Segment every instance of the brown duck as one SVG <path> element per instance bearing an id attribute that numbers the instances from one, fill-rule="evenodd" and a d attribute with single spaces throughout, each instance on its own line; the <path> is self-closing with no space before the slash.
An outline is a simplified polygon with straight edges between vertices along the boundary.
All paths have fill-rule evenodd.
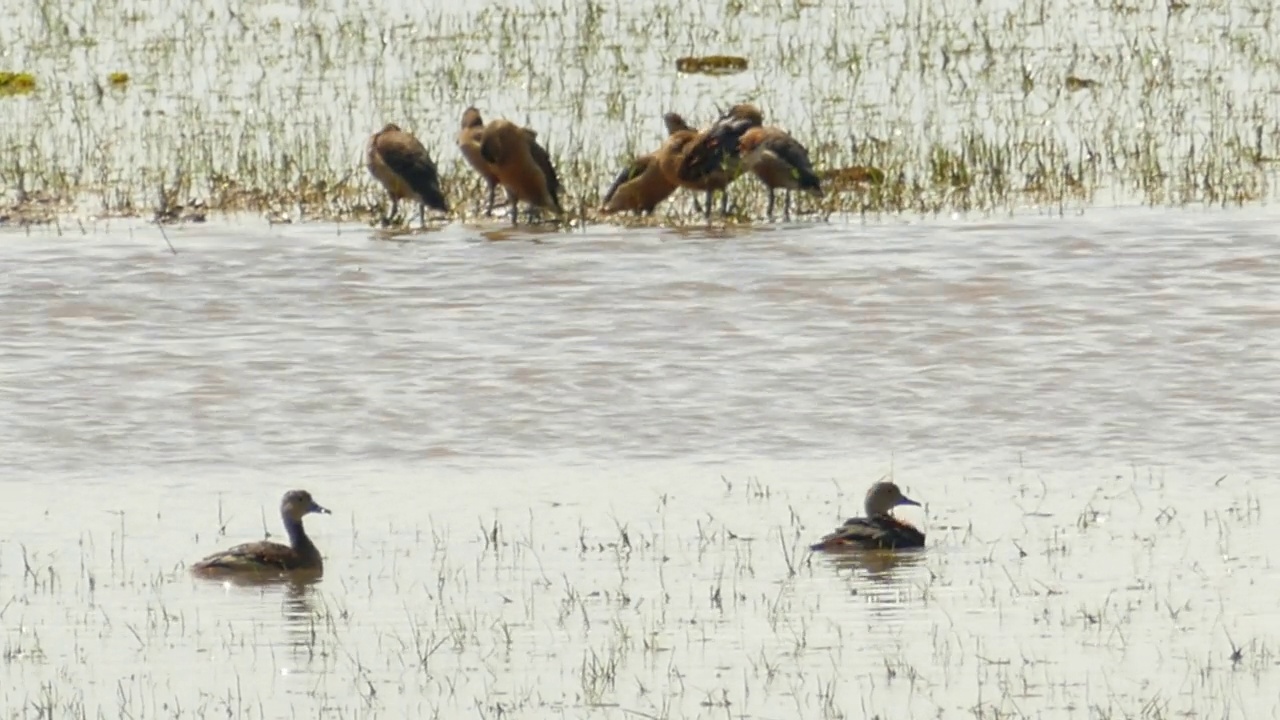
<path id="1" fill-rule="evenodd" d="M 423 145 L 412 135 L 395 124 L 388 124 L 370 138 L 367 150 L 367 166 L 370 172 L 383 186 L 392 198 L 392 203 L 388 213 L 382 217 L 383 224 L 388 224 L 395 215 L 401 198 L 419 202 L 419 223 L 425 224 L 424 216 L 425 206 L 448 213 L 449 206 L 441 190 L 437 168 Z"/>
<path id="2" fill-rule="evenodd" d="M 486 183 L 488 194 L 485 215 L 491 215 L 495 204 L 495 194 L 500 181 L 494 170 L 481 154 L 481 144 L 484 132 L 484 123 L 481 115 L 476 107 L 468 107 L 462 115 L 461 126 L 457 138 L 457 143 L 464 158 Z"/>
<path id="3" fill-rule="evenodd" d="M 742 171 L 737 142 L 747 130 L 762 125 L 763 119 L 760 111 L 755 105 L 743 103 L 732 106 L 726 111 L 709 127 L 700 132 L 684 126 L 695 134 L 683 141 L 678 164 L 674 171 L 674 178 L 681 186 L 696 190 L 705 190 L 707 206 L 704 211 L 708 218 L 711 213 L 711 205 L 714 191 L 721 191 L 721 215 L 727 215 L 727 187 Z M 684 123 L 679 116 L 673 114 L 672 122 Z"/>
<path id="4" fill-rule="evenodd" d="M 664 162 L 671 166 L 670 155 L 684 147 L 685 142 L 674 146 L 665 140 L 657 151 L 637 157 L 618 174 L 604 196 L 601 211 L 607 213 L 633 211 L 637 213 L 652 214 L 657 205 L 668 198 L 680 186 L 673 171 L 669 173 L 663 171 Z M 668 113 L 663 117 L 669 136 L 691 130 L 678 114 Z"/>
<path id="5" fill-rule="evenodd" d="M 792 190 L 805 190 L 821 198 L 823 194 L 819 178 L 813 170 L 807 149 L 784 130 L 776 127 L 753 126 L 746 130 L 738 141 L 738 150 L 742 166 L 755 174 L 768 189 L 767 217 L 773 218 L 776 189 L 785 189 L 784 217 L 789 217 Z"/>
<path id="6" fill-rule="evenodd" d="M 517 205 L 520 201 L 562 215 L 563 211 L 559 201 L 560 183 L 548 153 L 536 140 L 536 133 L 504 119 L 496 119 L 484 126 L 480 140 L 480 155 L 510 196 L 512 223 L 518 222 Z"/>
<path id="7" fill-rule="evenodd" d="M 889 482 L 876 482 L 868 491 L 864 502 L 866 517 L 846 520 L 844 524 L 810 547 L 815 551 L 832 551 L 862 549 L 903 549 L 924 547 L 925 535 L 914 527 L 893 517 L 889 512 L 895 507 L 902 505 L 919 506 L 919 503 L 905 496 L 896 484 Z"/>
<path id="8" fill-rule="evenodd" d="M 289 545 L 266 541 L 242 544 L 209 556 L 195 563 L 191 568 L 194 573 L 205 576 L 216 576 L 239 573 L 277 573 L 295 571 L 309 571 L 318 573 L 323 571 L 323 561 L 320 552 L 306 534 L 302 522 L 304 516 L 311 513 L 330 514 L 329 510 L 316 503 L 306 490 L 293 490 L 284 494 L 280 508 L 283 523 L 290 541 Z"/>

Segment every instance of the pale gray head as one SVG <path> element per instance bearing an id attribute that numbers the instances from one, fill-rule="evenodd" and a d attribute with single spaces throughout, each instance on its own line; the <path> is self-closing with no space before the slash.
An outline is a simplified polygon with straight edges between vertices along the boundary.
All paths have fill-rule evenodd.
<path id="1" fill-rule="evenodd" d="M 865 510 L 868 518 L 883 515 L 887 515 L 892 508 L 902 505 L 908 505 L 919 506 L 919 503 L 905 496 L 895 483 L 883 481 L 873 484 L 867 493 L 865 500 Z"/>
<path id="2" fill-rule="evenodd" d="M 330 514 L 329 510 L 316 503 L 308 492 L 304 490 L 291 490 L 283 496 L 281 504 L 281 514 L 294 520 L 299 520 L 307 514 L 312 513 Z"/>

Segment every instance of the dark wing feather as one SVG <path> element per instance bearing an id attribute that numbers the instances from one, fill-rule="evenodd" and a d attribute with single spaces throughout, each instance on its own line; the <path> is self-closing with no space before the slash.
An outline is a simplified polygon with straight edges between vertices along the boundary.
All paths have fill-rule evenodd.
<path id="1" fill-rule="evenodd" d="M 811 550 L 872 549 L 898 549 L 922 547 L 924 543 L 924 534 L 914 527 L 888 516 L 878 516 L 871 518 L 853 518 L 848 520 L 839 528 L 811 546 Z"/>
<path id="2" fill-rule="evenodd" d="M 216 553 L 196 563 L 195 570 L 238 570 L 281 571 L 295 569 L 301 565 L 301 557 L 292 547 L 267 541 L 240 544 L 222 552 Z"/>
<path id="3" fill-rule="evenodd" d="M 696 182 L 721 169 L 729 155 L 736 152 L 736 138 L 731 138 L 723 127 L 717 127 L 696 138 L 685 153 L 678 170 L 678 178 L 683 181 Z"/>
<path id="4" fill-rule="evenodd" d="M 563 212 L 559 197 L 561 188 L 558 176 L 547 151 L 529 135 L 528 140 L 530 154 L 535 163 L 542 172 L 546 180 L 547 190 L 555 204 L 555 209 L 559 212 Z"/>
<path id="5" fill-rule="evenodd" d="M 776 155 L 782 160 L 792 167 L 791 171 L 802 189 L 814 190 L 821 194 L 820 180 L 814 171 L 806 148 L 793 138 L 787 135 L 772 135 L 762 143 L 765 148 Z"/>
<path id="6" fill-rule="evenodd" d="M 501 143 L 495 134 L 486 132 L 481 137 L 479 151 L 482 158 L 488 163 L 492 165 L 500 165 L 501 161 L 505 159 L 505 153 Z"/>
<path id="7" fill-rule="evenodd" d="M 443 212 L 448 212 L 448 205 L 440 188 L 436 166 L 423 146 L 416 140 L 412 142 L 387 142 L 379 149 L 384 161 L 428 206 Z"/>
<path id="8" fill-rule="evenodd" d="M 619 172 L 608 189 L 603 199 L 602 203 L 607 204 L 614 196 L 619 188 L 624 184 L 640 176 L 648 167 L 653 158 L 648 155 L 643 155 L 635 159 Z"/>
<path id="9" fill-rule="evenodd" d="M 697 181 L 707 175 L 732 165 L 738 158 L 738 146 L 741 136 L 754 125 L 752 121 L 734 118 L 719 120 L 694 141 L 694 145 L 686 153 L 678 172 L 679 178 L 685 181 Z"/>

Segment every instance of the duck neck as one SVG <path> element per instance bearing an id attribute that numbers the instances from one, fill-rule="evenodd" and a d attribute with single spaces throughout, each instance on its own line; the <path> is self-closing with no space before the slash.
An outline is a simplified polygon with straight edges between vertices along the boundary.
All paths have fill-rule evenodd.
<path id="1" fill-rule="evenodd" d="M 282 519 L 292 548 L 303 557 L 314 557 L 319 555 L 318 550 L 306 534 L 301 520 L 284 515 Z"/>

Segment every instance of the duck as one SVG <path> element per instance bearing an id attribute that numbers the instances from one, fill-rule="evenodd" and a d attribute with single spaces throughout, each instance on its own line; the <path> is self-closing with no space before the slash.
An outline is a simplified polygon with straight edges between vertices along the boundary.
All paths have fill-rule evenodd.
<path id="1" fill-rule="evenodd" d="M 768 189 L 767 217 L 773 219 L 776 189 L 785 189 L 784 218 L 789 217 L 792 190 L 805 190 L 818 197 L 824 196 L 820 180 L 814 171 L 806 148 L 785 131 L 777 127 L 754 126 L 747 128 L 738 141 L 738 152 L 743 167 L 753 173 Z"/>
<path id="2" fill-rule="evenodd" d="M 672 179 L 673 173 L 663 172 L 664 159 L 674 151 L 670 142 L 664 141 L 663 145 L 655 152 L 639 156 L 621 170 L 605 193 L 600 211 L 609 214 L 630 210 L 638 214 L 652 214 L 658 204 L 667 199 L 679 187 L 679 183 Z M 668 112 L 663 118 L 669 137 L 684 130 L 691 130 L 680 115 Z"/>
<path id="3" fill-rule="evenodd" d="M 476 107 L 472 106 L 465 109 L 461 119 L 461 127 L 456 139 L 460 151 L 467 163 L 479 174 L 486 184 L 488 195 L 485 216 L 491 216 L 495 203 L 495 196 L 499 181 L 497 174 L 481 154 L 481 144 L 484 133 L 484 122 L 481 114 Z"/>
<path id="4" fill-rule="evenodd" d="M 904 505 L 921 506 L 918 502 L 907 497 L 894 482 L 881 481 L 872 485 L 866 495 L 864 506 L 866 517 L 849 519 L 841 526 L 810 547 L 814 551 L 835 551 L 857 549 L 898 549 L 921 548 L 925 543 L 925 535 L 915 527 L 893 517 L 889 512 L 895 507 Z"/>
<path id="5" fill-rule="evenodd" d="M 603 214 L 612 214 L 625 211 L 632 211 L 638 214 L 651 215 L 659 204 L 673 194 L 677 186 L 669 181 L 661 171 L 659 158 L 656 152 L 639 156 L 621 170 L 605 193 L 600 210 Z"/>
<path id="6" fill-rule="evenodd" d="M 323 560 L 321 554 L 304 530 L 302 520 L 305 515 L 312 513 L 331 514 L 330 510 L 318 505 L 307 490 L 290 490 L 282 496 L 280 510 L 284 526 L 290 541 L 289 545 L 266 541 L 245 543 L 211 555 L 193 564 L 192 570 L 196 575 L 215 576 L 230 573 L 275 573 L 297 571 L 323 572 Z"/>
<path id="7" fill-rule="evenodd" d="M 707 194 L 705 216 L 710 217 L 714 191 L 721 191 L 721 215 L 727 215 L 727 188 L 742 172 L 738 146 L 740 137 L 749 129 L 763 124 L 763 116 L 758 107 L 749 103 L 740 103 L 732 106 L 705 130 L 695 131 L 686 124 L 685 128 L 694 134 L 685 140 L 673 177 L 681 186 L 696 190 L 705 190 Z M 672 113 L 669 122 L 683 123 L 683 119 Z"/>
<path id="8" fill-rule="evenodd" d="M 480 155 L 510 196 L 512 225 L 518 221 L 517 206 L 519 200 L 562 216 L 563 210 L 558 197 L 561 189 L 558 176 L 547 151 L 537 141 L 535 132 L 504 119 L 495 119 L 484 126 L 480 139 Z"/>
<path id="9" fill-rule="evenodd" d="M 382 217 L 383 224 L 388 226 L 395 215 L 400 199 L 410 199 L 419 202 L 419 223 L 425 225 L 424 215 L 426 206 L 445 213 L 449 213 L 449 206 L 441 190 L 437 168 L 426 149 L 418 139 L 395 124 L 389 123 L 370 137 L 367 149 L 367 166 L 373 177 L 379 181 L 391 197 L 392 203 L 388 213 Z"/>

